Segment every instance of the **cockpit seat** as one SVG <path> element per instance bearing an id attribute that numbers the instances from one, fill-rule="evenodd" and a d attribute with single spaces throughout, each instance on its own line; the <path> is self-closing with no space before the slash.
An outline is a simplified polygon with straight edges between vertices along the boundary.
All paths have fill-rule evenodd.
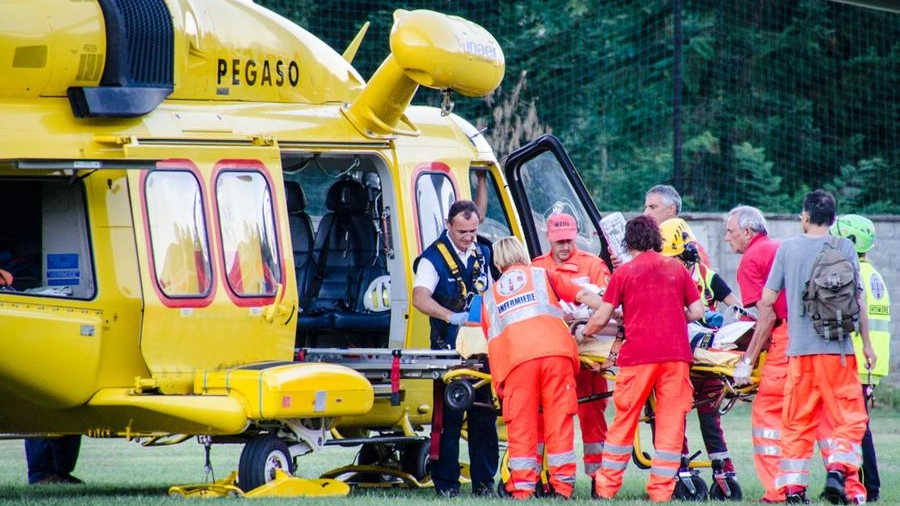
<path id="1" fill-rule="evenodd" d="M 326 206 L 329 211 L 322 218 L 317 229 L 313 249 L 312 267 L 305 286 L 306 290 L 300 293 L 302 311 L 298 323 L 302 330 L 320 329 L 320 325 L 328 325 L 328 320 L 320 318 L 327 313 L 331 315 L 334 330 L 387 330 L 391 314 L 367 312 L 363 309 L 361 299 L 363 292 L 372 278 L 374 266 L 379 264 L 378 235 L 371 217 L 367 212 L 369 203 L 368 192 L 362 184 L 350 179 L 339 181 L 332 185 L 326 196 Z"/>

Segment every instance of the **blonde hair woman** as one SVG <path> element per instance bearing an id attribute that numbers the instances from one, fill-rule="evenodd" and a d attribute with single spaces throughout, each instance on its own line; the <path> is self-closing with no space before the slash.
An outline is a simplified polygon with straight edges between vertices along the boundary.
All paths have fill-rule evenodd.
<path id="1" fill-rule="evenodd" d="M 563 320 L 557 293 L 569 300 L 586 301 L 588 294 L 566 279 L 544 269 L 532 266 L 525 246 L 516 237 L 503 237 L 493 244 L 494 263 L 503 273 L 486 294 L 482 310 L 482 326 L 488 338 L 488 355 L 493 383 L 501 399 L 503 418 L 507 425 L 510 480 L 505 489 L 516 499 L 526 499 L 533 495 L 538 478 L 535 467 L 538 436 L 538 418 L 542 417 L 545 429 L 548 468 L 554 493 L 565 498 L 571 497 L 576 475 L 573 416 L 576 412 L 575 374 L 579 367 L 577 345 Z"/>

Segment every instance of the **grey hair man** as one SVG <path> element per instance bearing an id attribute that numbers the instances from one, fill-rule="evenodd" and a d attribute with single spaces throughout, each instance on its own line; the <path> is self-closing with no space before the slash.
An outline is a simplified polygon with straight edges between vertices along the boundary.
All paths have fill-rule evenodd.
<path id="1" fill-rule="evenodd" d="M 652 217 L 658 225 L 671 218 L 677 217 L 681 213 L 682 203 L 681 196 L 675 188 L 669 185 L 655 185 L 648 190 L 645 196 L 645 201 L 643 214 Z"/>
<path id="2" fill-rule="evenodd" d="M 761 211 L 755 207 L 743 205 L 735 207 L 726 215 L 725 222 L 726 231 L 725 238 L 735 253 L 743 254 L 753 239 L 760 235 L 768 235 L 767 223 Z"/>

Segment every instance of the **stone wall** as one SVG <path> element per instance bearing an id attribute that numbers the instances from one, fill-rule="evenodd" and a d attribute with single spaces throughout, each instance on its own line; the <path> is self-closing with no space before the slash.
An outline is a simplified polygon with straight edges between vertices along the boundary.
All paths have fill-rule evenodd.
<path id="1" fill-rule="evenodd" d="M 891 296 L 891 313 L 896 316 L 900 302 L 900 256 L 894 253 L 900 251 L 900 216 L 868 216 L 876 225 L 876 245 L 867 255 L 870 261 L 881 273 Z M 724 239 L 724 229 L 723 214 L 713 213 L 683 213 L 682 217 L 689 223 L 695 235 L 705 248 L 709 256 L 712 268 L 718 272 L 735 292 L 739 294 L 735 275 L 740 255 L 733 253 Z M 798 215 L 765 215 L 772 238 L 785 238 L 802 233 Z M 900 385 L 900 373 L 895 372 L 900 364 L 900 317 L 894 317 L 891 323 L 892 336 L 891 351 L 891 374 L 888 379 L 894 385 Z M 635 216 L 631 214 L 625 217 Z"/>

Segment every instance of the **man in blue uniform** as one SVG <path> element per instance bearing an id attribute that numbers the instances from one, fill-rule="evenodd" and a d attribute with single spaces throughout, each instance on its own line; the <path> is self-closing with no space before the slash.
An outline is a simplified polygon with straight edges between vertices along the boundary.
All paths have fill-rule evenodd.
<path id="1" fill-rule="evenodd" d="M 454 349 L 459 328 L 468 321 L 468 306 L 473 297 L 482 293 L 488 288 L 491 257 L 489 248 L 477 242 L 476 235 L 481 213 L 473 201 L 461 200 L 453 203 L 449 210 L 445 230 L 414 262 L 415 277 L 412 303 L 415 308 L 430 317 L 431 349 Z M 489 408 L 478 407 L 477 404 L 491 404 L 490 386 L 476 389 L 476 405 L 465 411 L 436 408 L 432 423 L 433 449 L 439 449 L 437 459 L 432 464 L 432 478 L 438 495 L 453 497 L 459 495 L 459 441 L 465 414 L 467 422 L 472 492 L 477 495 L 492 495 L 499 457 L 499 448 L 495 412 Z M 443 383 L 436 382 L 435 386 L 439 395 Z M 439 404 L 442 396 L 436 395 Z"/>

